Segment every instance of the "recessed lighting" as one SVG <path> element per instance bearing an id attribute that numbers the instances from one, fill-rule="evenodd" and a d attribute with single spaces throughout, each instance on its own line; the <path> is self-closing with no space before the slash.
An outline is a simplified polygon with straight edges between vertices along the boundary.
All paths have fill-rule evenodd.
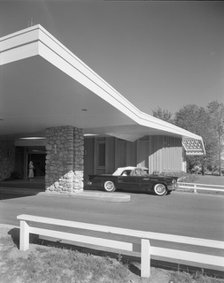
<path id="1" fill-rule="evenodd" d="M 43 140 L 47 138 L 44 137 L 24 137 L 19 139 L 26 140 Z"/>
<path id="2" fill-rule="evenodd" d="M 86 137 L 97 136 L 98 134 L 91 133 L 87 133 L 83 135 Z"/>
<path id="3" fill-rule="evenodd" d="M 32 149 L 32 152 L 40 153 L 44 153 L 45 151 L 44 150 Z"/>

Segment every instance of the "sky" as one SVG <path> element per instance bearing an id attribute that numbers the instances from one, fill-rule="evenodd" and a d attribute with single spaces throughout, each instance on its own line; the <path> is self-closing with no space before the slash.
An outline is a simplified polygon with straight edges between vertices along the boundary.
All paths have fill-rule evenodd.
<path id="1" fill-rule="evenodd" d="M 195 104 L 199 106 L 206 107 L 208 103 L 214 100 L 224 103 L 224 1 L 113 1 L 106 0 L 78 1 L 61 0 L 7 1 L 0 0 L 0 37 L 9 34 L 36 24 L 40 24 L 52 34 L 76 55 L 124 96 L 142 111 L 150 114 L 159 107 L 174 113 L 187 104 Z"/>

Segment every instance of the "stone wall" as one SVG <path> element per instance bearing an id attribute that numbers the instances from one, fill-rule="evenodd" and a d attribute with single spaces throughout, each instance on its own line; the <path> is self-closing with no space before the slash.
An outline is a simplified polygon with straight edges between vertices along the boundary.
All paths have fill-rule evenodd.
<path id="1" fill-rule="evenodd" d="M 14 143 L 9 141 L 5 141 L 4 140 L 0 141 L 0 180 L 3 180 L 9 177 L 10 177 L 14 170 L 15 162 L 15 150 Z"/>
<path id="2" fill-rule="evenodd" d="M 47 153 L 46 160 L 46 166 L 45 185 L 47 191 L 52 191 L 62 193 L 73 193 L 83 189 L 83 172 L 84 166 L 83 162 L 84 146 L 84 141 L 83 134 L 82 130 L 75 128 L 71 126 L 65 126 L 61 127 L 48 128 L 46 131 L 46 137 L 47 141 L 46 148 Z"/>

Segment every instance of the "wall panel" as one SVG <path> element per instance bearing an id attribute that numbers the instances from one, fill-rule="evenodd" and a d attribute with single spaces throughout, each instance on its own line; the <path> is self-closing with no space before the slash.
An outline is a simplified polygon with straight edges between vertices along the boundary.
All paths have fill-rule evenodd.
<path id="1" fill-rule="evenodd" d="M 106 138 L 106 173 L 113 173 L 115 170 L 115 138 L 111 137 L 107 137 L 109 138 Z"/>
<path id="2" fill-rule="evenodd" d="M 149 137 L 145 137 L 143 138 L 138 140 L 137 143 L 137 165 L 140 166 L 147 167 L 149 166 L 149 162 L 148 158 L 149 154 Z"/>
<path id="3" fill-rule="evenodd" d="M 149 163 L 149 170 L 151 174 L 155 171 L 161 172 L 164 171 L 181 171 L 182 169 L 182 147 L 181 138 L 172 137 L 166 136 L 153 136 L 149 137 L 149 157 L 148 155 Z"/>
<path id="4" fill-rule="evenodd" d="M 127 152 L 126 148 L 127 146 L 127 142 L 124 140 L 119 139 L 115 139 L 115 166 L 116 168 L 121 167 L 123 167 L 127 165 L 126 162 L 126 158 Z"/>
<path id="5" fill-rule="evenodd" d="M 136 158 L 137 152 L 136 148 L 137 146 L 136 142 L 128 142 L 127 140 L 126 145 L 127 143 L 126 148 L 126 162 L 127 166 L 136 166 Z"/>
<path id="6" fill-rule="evenodd" d="M 105 139 L 106 143 L 106 160 L 105 173 L 113 173 L 116 168 L 126 166 L 144 166 L 149 168 L 149 172 L 152 173 L 156 171 L 160 172 L 165 171 L 182 171 L 182 161 L 183 157 L 182 146 L 181 138 L 172 137 L 166 136 L 147 136 L 141 139 L 140 139 L 135 142 L 130 142 L 112 137 L 108 137 Z M 94 144 L 94 138 L 85 139 L 85 152 L 87 151 L 88 159 L 85 155 L 85 175 L 90 174 L 96 173 L 96 163 L 94 166 L 94 157 L 96 154 Z"/>
<path id="7" fill-rule="evenodd" d="M 84 178 L 85 180 L 88 179 L 88 175 L 93 174 L 94 174 L 95 170 L 94 172 L 94 152 L 95 148 L 94 143 L 94 138 L 85 138 L 84 141 L 84 149 Z"/>

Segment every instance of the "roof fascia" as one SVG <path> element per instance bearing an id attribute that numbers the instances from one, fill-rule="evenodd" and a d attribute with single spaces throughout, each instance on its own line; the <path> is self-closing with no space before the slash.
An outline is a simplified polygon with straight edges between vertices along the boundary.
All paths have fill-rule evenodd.
<path id="1" fill-rule="evenodd" d="M 39 24 L 38 26 L 34 26 L 30 28 L 25 29 L 21 31 L 13 33 L 9 35 L 0 38 L 0 65 L 2 65 L 17 61 L 34 56 L 38 55 L 38 32 L 39 34 L 38 28 Z"/>

